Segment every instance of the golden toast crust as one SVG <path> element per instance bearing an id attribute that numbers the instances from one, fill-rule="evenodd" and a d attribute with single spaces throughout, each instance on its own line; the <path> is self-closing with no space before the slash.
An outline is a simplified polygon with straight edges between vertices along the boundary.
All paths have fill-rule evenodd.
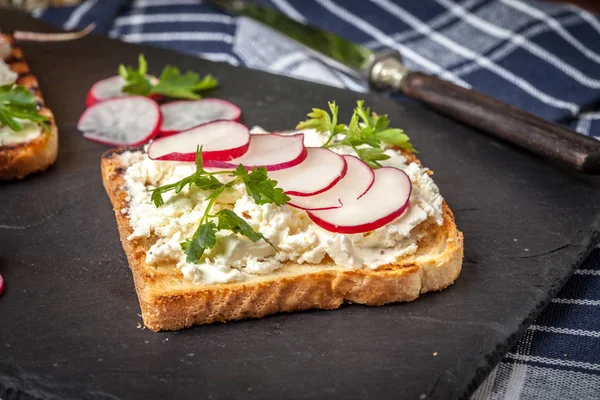
<path id="1" fill-rule="evenodd" d="M 31 73 L 28 65 L 24 59 L 21 49 L 17 47 L 12 47 L 12 51 L 6 59 L 7 63 L 13 71 L 19 74 L 16 84 L 22 85 L 35 95 L 41 114 L 50 118 L 49 129 L 43 131 L 41 135 L 33 140 L 12 145 L 0 146 L 0 179 L 5 180 L 16 178 L 21 179 L 31 173 L 42 171 L 46 169 L 56 161 L 58 147 L 58 133 L 53 114 L 44 104 L 37 79 Z M 0 35 L 12 45 L 12 37 L 8 35 Z"/>
<path id="2" fill-rule="evenodd" d="M 427 221 L 415 229 L 427 229 L 427 235 L 419 244 L 419 249 L 416 254 L 399 259 L 396 263 L 382 266 L 376 269 L 351 270 L 337 266 L 329 260 L 319 265 L 307 265 L 287 264 L 278 271 L 266 276 L 260 276 L 241 282 L 206 285 L 196 285 L 184 279 L 179 269 L 172 265 L 157 267 L 149 266 L 145 261 L 146 250 L 153 244 L 153 239 L 135 240 L 131 241 L 127 239 L 132 232 L 128 217 L 121 211 L 127 207 L 127 193 L 123 188 L 125 167 L 117 156 L 121 150 L 108 151 L 102 158 L 101 165 L 103 182 L 114 209 L 120 237 L 132 271 L 145 325 L 153 331 L 175 330 L 196 325 L 248 318 L 258 318 L 274 313 L 313 309 L 332 309 L 340 307 L 345 301 L 375 306 L 393 302 L 412 301 L 422 293 L 444 289 L 455 281 L 461 271 L 463 255 L 463 235 L 457 228 L 451 211 L 444 201 L 442 226 Z"/>

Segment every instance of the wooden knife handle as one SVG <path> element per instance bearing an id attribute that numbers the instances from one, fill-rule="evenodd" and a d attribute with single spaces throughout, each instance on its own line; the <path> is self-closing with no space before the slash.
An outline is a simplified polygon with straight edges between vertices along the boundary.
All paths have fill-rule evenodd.
<path id="1" fill-rule="evenodd" d="M 480 129 L 490 134 L 525 148 L 541 156 L 558 162 L 583 173 L 600 174 L 600 141 L 577 133 L 561 125 L 541 118 L 493 98 L 475 91 L 466 89 L 435 77 L 418 72 L 409 72 L 400 83 L 400 88 L 403 93 L 422 102 L 427 106 L 460 121 Z"/>

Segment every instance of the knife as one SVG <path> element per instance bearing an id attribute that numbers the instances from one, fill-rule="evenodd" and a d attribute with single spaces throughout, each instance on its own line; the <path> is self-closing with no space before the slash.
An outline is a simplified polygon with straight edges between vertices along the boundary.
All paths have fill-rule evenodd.
<path id="1" fill-rule="evenodd" d="M 231 14 L 249 17 L 287 36 L 301 44 L 322 61 L 353 76 L 368 80 L 371 87 L 380 91 L 395 91 L 420 101 L 428 107 L 489 134 L 524 148 L 545 158 L 580 172 L 591 174 L 600 174 L 600 141 L 577 133 L 559 124 L 546 120 L 489 96 L 454 84 L 421 72 L 409 70 L 403 63 L 400 53 L 394 50 L 375 52 L 364 46 L 352 42 L 324 30 L 298 22 L 273 9 L 242 0 L 207 0 L 211 4 Z"/>

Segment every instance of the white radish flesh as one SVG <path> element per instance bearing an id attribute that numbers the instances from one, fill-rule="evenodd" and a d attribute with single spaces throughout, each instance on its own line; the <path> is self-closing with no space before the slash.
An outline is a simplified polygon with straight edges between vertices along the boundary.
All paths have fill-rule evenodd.
<path id="1" fill-rule="evenodd" d="M 307 151 L 303 143 L 304 135 L 300 134 L 295 135 L 283 136 L 275 134 L 259 134 L 257 135 L 251 135 L 248 151 L 242 156 L 228 162 L 208 160 L 204 162 L 205 167 L 210 168 L 226 168 L 224 169 L 236 168 L 239 164 L 243 164 L 248 170 L 255 166 L 260 167 L 264 167 L 269 171 L 279 170 L 292 167 L 301 163 L 307 157 Z"/>
<path id="2" fill-rule="evenodd" d="M 183 161 L 194 162 L 196 157 L 196 149 L 202 146 L 203 161 L 217 160 L 222 161 L 229 161 L 243 156 L 248 151 L 250 140 L 250 134 L 246 126 L 234 121 L 213 121 L 179 133 L 154 140 L 149 146 L 148 153 L 149 158 L 155 160 Z"/>
<path id="3" fill-rule="evenodd" d="M 276 131 L 272 132 L 282 135 L 289 135 L 301 133 L 305 134 L 305 146 L 310 147 L 321 147 L 328 135 L 325 133 L 316 131 L 315 129 L 303 129 L 301 130 L 296 130 Z"/>
<path id="4" fill-rule="evenodd" d="M 161 110 L 163 117 L 163 122 L 160 129 L 162 135 L 168 135 L 183 131 L 202 124 L 217 120 L 237 120 L 241 114 L 241 110 L 234 104 L 224 100 L 208 98 L 206 99 L 187 101 L 175 101 L 161 105 Z"/>
<path id="5" fill-rule="evenodd" d="M 146 97 L 141 96 L 116 97 L 96 104 L 87 109 L 81 116 L 77 126 L 85 138 L 102 143 L 116 146 L 123 145 L 136 146 L 144 143 L 158 134 L 158 130 L 162 119 L 159 108 L 156 102 Z"/>
<path id="6" fill-rule="evenodd" d="M 255 126 L 251 128 L 250 131 L 251 134 L 269 134 L 270 132 L 259 126 Z"/>
<path id="7" fill-rule="evenodd" d="M 277 186 L 283 189 L 288 195 L 301 196 L 312 196 L 326 191 L 331 188 L 346 175 L 347 167 L 346 162 L 343 157 L 328 149 L 313 147 L 307 148 L 307 157 L 303 162 L 293 167 L 271 172 L 268 177 L 278 182 Z"/>
<path id="8" fill-rule="evenodd" d="M 372 169 L 365 163 L 356 157 L 349 155 L 343 155 L 347 165 L 347 171 L 344 177 L 332 187 L 328 190 L 312 196 L 305 197 L 295 196 L 288 193 L 290 198 L 289 205 L 298 208 L 306 210 L 323 210 L 339 208 L 344 204 L 350 203 L 357 200 L 370 189 L 373 184 L 375 175 Z"/>
<path id="9" fill-rule="evenodd" d="M 362 233 L 374 230 L 383 226 L 397 218 L 407 209 L 412 189 L 411 181 L 402 170 L 391 167 L 383 167 L 374 171 L 375 181 L 369 190 L 357 200 L 345 203 L 340 208 L 318 211 L 307 211 L 308 215 L 314 223 L 322 228 L 335 233 L 349 234 Z"/>
<path id="10" fill-rule="evenodd" d="M 122 92 L 122 89 L 125 84 L 124 78 L 120 76 L 113 76 L 96 82 L 90 89 L 86 98 L 86 105 L 87 107 L 110 98 L 123 96 L 127 96 L 128 94 Z M 156 77 L 150 77 L 151 83 L 156 84 L 158 80 Z M 151 95 L 150 98 L 157 100 L 162 97 L 158 95 Z"/>
<path id="11" fill-rule="evenodd" d="M 90 89 L 87 95 L 86 100 L 86 106 L 90 106 L 94 104 L 109 98 L 120 96 L 124 95 L 121 90 L 124 85 L 124 79 L 120 76 L 115 76 L 110 78 L 104 79 L 95 83 Z"/>

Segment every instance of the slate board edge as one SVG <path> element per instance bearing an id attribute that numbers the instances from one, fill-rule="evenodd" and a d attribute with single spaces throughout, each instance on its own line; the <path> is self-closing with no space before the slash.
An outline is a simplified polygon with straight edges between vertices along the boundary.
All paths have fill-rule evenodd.
<path id="1" fill-rule="evenodd" d="M 541 302 L 537 306 L 522 323 L 517 332 L 513 333 L 504 343 L 499 343 L 494 352 L 485 355 L 486 365 L 477 368 L 471 381 L 460 387 L 456 387 L 459 393 L 458 398 L 463 399 L 468 399 L 493 369 L 518 340 L 528 327 L 556 295 L 571 276 L 566 277 L 548 293 L 547 299 Z M 55 399 L 59 398 L 42 387 L 36 387 L 33 383 L 26 384 L 18 374 L 13 376 L 0 375 L 0 400 L 36 400 Z M 572 268 L 572 273 L 578 268 L 600 242 L 600 215 L 591 226 L 591 235 L 587 235 L 582 230 L 580 242 L 571 244 L 582 248 Z M 448 394 L 448 389 L 444 383 L 442 374 L 438 380 L 439 384 L 429 390 L 428 397 L 437 398 Z M 98 396 L 89 392 L 86 394 L 92 394 L 93 398 L 106 398 L 102 395 Z M 30 385 L 31 389 L 23 389 L 23 386 Z M 40 392 L 44 394 L 40 396 L 35 394 Z M 0 369 L 4 369 L 0 361 Z M 114 399 L 118 397 L 109 396 Z M 12 379 L 13 384 L 9 385 Z M 37 381 L 36 376 L 33 381 Z"/>
<path id="2" fill-rule="evenodd" d="M 600 245 L 600 216 L 597 216 L 591 226 L 591 232 L 586 233 L 582 232 L 581 233 L 579 242 L 570 244 L 581 247 L 581 251 L 572 267 L 571 275 L 566 276 L 547 294 L 547 298 L 539 303 L 536 307 L 522 323 L 517 332 L 513 333 L 504 343 L 499 343 L 494 352 L 484 355 L 487 361 L 486 365 L 478 368 L 475 372 L 475 376 L 467 386 L 463 389 L 463 393 L 460 398 L 465 399 L 469 398 L 495 367 L 517 342 L 527 329 L 551 301 L 557 295 L 574 273 L 597 246 Z M 431 395 L 434 390 L 429 393 Z"/>

